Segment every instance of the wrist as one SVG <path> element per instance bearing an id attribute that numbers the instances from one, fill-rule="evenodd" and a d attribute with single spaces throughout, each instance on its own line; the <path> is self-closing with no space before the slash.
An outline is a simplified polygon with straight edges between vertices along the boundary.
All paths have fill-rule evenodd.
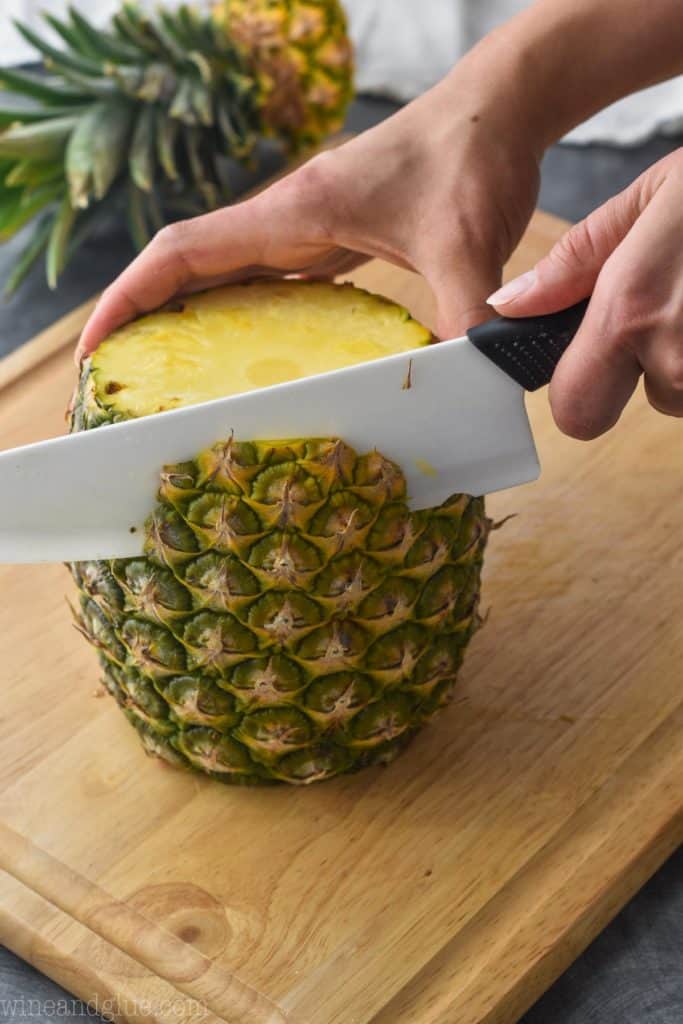
<path id="1" fill-rule="evenodd" d="M 510 40 L 497 31 L 485 38 L 464 56 L 447 76 L 428 94 L 437 105 L 447 109 L 443 117 L 460 127 L 467 122 L 509 152 L 532 157 L 539 165 L 545 151 L 556 139 L 543 103 L 544 89 L 535 84 L 526 62 L 526 48 L 513 47 Z"/>
<path id="2" fill-rule="evenodd" d="M 470 106 L 480 104 L 490 120 L 508 134 L 516 132 L 540 159 L 546 148 L 594 113 L 629 93 L 680 73 L 683 69 L 683 24 L 680 19 L 680 0 L 661 0 L 656 15 L 644 8 L 641 0 L 621 0 L 617 6 L 610 0 L 538 0 L 515 17 L 498 27 L 471 49 L 439 85 L 454 107 L 463 95 Z"/>

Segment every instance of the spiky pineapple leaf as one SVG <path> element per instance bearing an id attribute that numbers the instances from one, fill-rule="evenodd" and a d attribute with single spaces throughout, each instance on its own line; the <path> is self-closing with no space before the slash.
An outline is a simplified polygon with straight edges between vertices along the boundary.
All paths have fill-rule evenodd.
<path id="1" fill-rule="evenodd" d="M 100 76 L 89 76 L 65 67 L 62 71 L 62 75 L 64 79 L 72 84 L 90 97 L 109 98 L 117 93 L 115 84 L 107 78 Z"/>
<path id="2" fill-rule="evenodd" d="M 37 161 L 53 161 L 61 157 L 66 147 L 70 135 L 79 123 L 79 119 L 75 114 L 46 120 L 40 123 L 14 126 L 0 133 L 0 157 L 30 158 Z"/>
<path id="3" fill-rule="evenodd" d="M 121 38 L 131 43 L 137 48 L 153 57 L 158 57 L 158 49 L 145 30 L 145 22 L 135 7 L 125 4 L 113 17 L 113 24 Z"/>
<path id="4" fill-rule="evenodd" d="M 150 22 L 148 26 L 149 34 L 154 38 L 157 43 L 159 49 L 167 58 L 172 64 L 181 65 L 186 61 L 186 54 L 182 44 L 179 44 L 173 33 L 167 31 L 166 26 L 163 19 L 159 18 L 153 26 Z"/>
<path id="5" fill-rule="evenodd" d="M 149 192 L 153 186 L 156 157 L 155 147 L 157 111 L 153 104 L 145 104 L 137 117 L 133 134 L 128 163 L 131 177 L 135 184 L 143 191 Z"/>
<path id="6" fill-rule="evenodd" d="M 134 242 L 138 250 L 142 250 L 147 245 L 151 238 L 151 234 L 148 226 L 144 200 L 144 193 L 130 180 L 128 190 L 127 213 L 128 225 Z"/>
<path id="7" fill-rule="evenodd" d="M 216 43 L 215 27 L 212 21 L 199 18 L 190 7 L 183 5 L 178 10 L 178 21 L 188 41 L 193 49 L 210 52 L 215 49 Z M 225 44 L 226 37 L 223 40 Z"/>
<path id="8" fill-rule="evenodd" d="M 209 91 L 202 80 L 198 78 L 191 82 L 191 102 L 199 123 L 205 126 L 209 126 L 213 124 L 214 120 L 211 97 Z"/>
<path id="9" fill-rule="evenodd" d="M 167 178 L 174 182 L 178 180 L 180 176 L 175 157 L 176 144 L 180 128 L 179 122 L 175 119 L 163 117 L 157 118 L 156 140 L 157 156 Z"/>
<path id="10" fill-rule="evenodd" d="M 170 116 L 179 120 L 188 125 L 193 125 L 197 123 L 198 117 L 192 102 L 192 81 L 188 76 L 181 79 L 172 103 L 169 109 Z"/>
<path id="11" fill-rule="evenodd" d="M 58 278 L 64 267 L 69 237 L 78 213 L 72 206 L 67 193 L 63 198 L 51 224 L 47 243 L 46 258 L 46 273 L 48 285 L 52 291 L 56 288 Z"/>
<path id="12" fill-rule="evenodd" d="M 14 188 L 25 186 L 36 186 L 63 178 L 63 165 L 59 161 L 40 163 L 28 159 L 9 164 L 3 179 L 7 187 Z M 3 171 L 0 167 L 0 177 Z"/>
<path id="13" fill-rule="evenodd" d="M 53 202 L 62 194 L 63 186 L 61 182 L 54 182 L 45 184 L 29 190 L 13 190 L 0 199 L 0 242 L 6 241 L 10 238 L 38 213 Z"/>
<path id="14" fill-rule="evenodd" d="M 29 107 L 24 105 L 11 108 L 0 106 L 0 130 L 15 125 L 37 123 L 54 118 L 70 116 L 78 116 L 85 107 L 68 106 L 56 107 Z"/>
<path id="15" fill-rule="evenodd" d="M 201 134 L 195 126 L 183 126 L 182 133 L 192 179 L 209 210 L 215 208 L 218 204 L 218 190 L 215 183 L 207 176 L 207 166 L 201 155 Z"/>
<path id="16" fill-rule="evenodd" d="M 145 193 L 145 201 L 147 205 L 148 213 L 148 218 L 154 231 L 159 231 L 165 226 L 166 222 L 156 189 L 152 187 L 149 191 Z"/>
<path id="17" fill-rule="evenodd" d="M 132 130 L 135 107 L 124 99 L 118 98 L 107 103 L 103 115 L 103 119 L 93 138 L 93 176 L 95 197 L 100 200 L 107 192 L 126 160 L 128 139 Z"/>
<path id="18" fill-rule="evenodd" d="M 143 71 L 138 85 L 132 88 L 132 92 L 135 97 L 151 103 L 159 101 L 165 96 L 171 96 L 177 87 L 177 78 L 173 71 L 163 64 L 155 62 L 148 64 Z"/>
<path id="19" fill-rule="evenodd" d="M 49 79 L 43 76 L 36 76 L 29 73 L 13 69 L 0 67 L 0 87 L 3 85 L 10 90 L 18 94 L 33 98 L 48 105 L 79 104 L 88 99 L 86 94 L 54 83 Z"/>
<path id="20" fill-rule="evenodd" d="M 42 54 L 48 65 L 60 69 L 69 69 L 87 76 L 97 75 L 99 71 L 99 66 L 97 62 L 84 57 L 79 56 L 77 52 L 60 50 L 52 45 L 27 26 L 18 21 L 14 21 L 15 28 L 25 40 Z"/>
<path id="21" fill-rule="evenodd" d="M 188 48 L 188 40 L 181 30 L 180 21 L 179 17 L 172 15 L 170 11 L 160 9 L 159 14 L 159 19 L 168 37 L 172 39 L 175 45 L 180 48 L 181 52 L 185 53 Z"/>
<path id="22" fill-rule="evenodd" d="M 99 200 L 105 195 L 124 163 L 126 155 L 126 143 L 131 130 L 134 106 L 119 96 L 111 100 L 94 103 L 89 110 L 81 119 L 70 137 L 66 153 L 65 167 L 72 205 L 81 209 L 87 207 L 92 195 Z"/>
<path id="23" fill-rule="evenodd" d="M 66 44 L 70 48 L 81 54 L 87 59 L 97 61 L 97 55 L 91 48 L 88 42 L 84 44 L 72 25 L 68 25 L 51 13 L 46 11 L 42 13 L 44 19 L 61 38 Z"/>
<path id="24" fill-rule="evenodd" d="M 51 222 L 50 218 L 45 218 L 34 228 L 28 243 L 20 254 L 4 286 L 3 297 L 7 300 L 13 295 L 44 251 L 46 247 L 51 228 Z"/>
<path id="25" fill-rule="evenodd" d="M 91 54 L 99 60 L 135 64 L 139 61 L 139 53 L 132 47 L 125 44 L 110 33 L 96 29 L 92 25 L 81 12 L 71 6 L 69 13 L 72 26 L 84 45 L 89 45 Z"/>
<path id="26" fill-rule="evenodd" d="M 73 241 L 90 220 L 81 212 L 88 204 L 129 188 L 129 217 L 138 245 L 163 223 L 162 209 L 178 203 L 190 214 L 212 207 L 228 196 L 222 156 L 248 164 L 259 134 L 267 131 L 292 149 L 298 128 L 272 121 L 265 105 L 271 90 L 268 70 L 263 74 L 229 21 L 214 12 L 208 17 L 186 6 L 149 15 L 125 0 L 106 31 L 96 30 L 86 16 L 72 8 L 62 18 L 47 14 L 46 25 L 59 36 L 63 46 L 24 26 L 17 26 L 24 38 L 41 53 L 54 74 L 46 77 L 0 68 L 0 88 L 6 90 L 6 103 L 0 99 L 0 190 L 7 232 L 62 181 L 62 205 L 52 221 L 46 248 L 52 282 L 72 250 Z M 286 29 L 277 43 L 304 87 L 309 60 L 296 40 L 289 55 Z M 318 130 L 302 124 L 299 136 L 308 139 Z M 74 210 L 69 216 L 64 210 L 65 194 Z M 320 0 L 325 7 L 337 0 Z"/>

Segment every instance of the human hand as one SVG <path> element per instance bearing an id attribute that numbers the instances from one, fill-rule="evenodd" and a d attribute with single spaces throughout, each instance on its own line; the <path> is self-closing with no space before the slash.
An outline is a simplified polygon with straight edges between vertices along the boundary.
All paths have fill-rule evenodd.
<path id="1" fill-rule="evenodd" d="M 529 316 L 555 312 L 593 293 L 581 328 L 560 361 L 550 385 L 550 399 L 555 421 L 566 434 L 581 439 L 592 439 L 614 426 L 642 374 L 649 403 L 661 413 L 683 417 L 683 147 L 648 168 L 631 186 L 571 228 L 533 270 L 509 283 L 488 300 L 504 316 Z"/>
<path id="2" fill-rule="evenodd" d="M 90 354 L 113 329 L 138 315 L 158 307 L 173 295 L 261 275 L 296 274 L 329 277 L 344 273 L 375 255 L 423 274 L 433 289 L 438 303 L 437 332 L 443 337 L 458 334 L 491 314 L 484 300 L 500 281 L 501 268 L 520 238 L 534 207 L 538 188 L 538 154 L 523 132 L 509 92 L 500 81 L 497 94 L 485 95 L 480 75 L 471 75 L 466 67 L 385 122 L 335 150 L 319 155 L 257 196 L 239 204 L 166 227 L 103 294 L 82 335 L 77 351 L 77 361 Z"/>

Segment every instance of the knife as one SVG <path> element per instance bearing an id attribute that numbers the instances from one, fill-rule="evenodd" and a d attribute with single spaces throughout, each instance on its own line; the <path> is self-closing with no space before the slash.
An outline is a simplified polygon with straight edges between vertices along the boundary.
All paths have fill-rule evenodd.
<path id="1" fill-rule="evenodd" d="M 531 481 L 539 475 L 539 465 L 524 403 L 524 394 L 548 383 L 561 356 L 578 329 L 589 300 L 557 313 L 535 318 L 495 318 L 469 330 L 463 337 L 334 371 L 22 447 L 0 453 L 0 562 L 21 563 L 132 557 L 142 554 L 146 520 L 153 510 L 162 466 L 194 458 L 198 452 L 233 434 L 237 440 L 307 437 L 339 437 L 360 452 L 376 448 L 403 468 L 411 509 L 436 506 L 456 491 L 478 495 Z"/>

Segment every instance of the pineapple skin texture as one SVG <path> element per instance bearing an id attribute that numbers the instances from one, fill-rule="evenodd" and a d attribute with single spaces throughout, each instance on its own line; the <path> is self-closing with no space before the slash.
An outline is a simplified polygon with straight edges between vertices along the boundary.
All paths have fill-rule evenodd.
<path id="1" fill-rule="evenodd" d="M 80 592 L 79 628 L 98 651 L 105 685 L 138 732 L 147 751 L 176 765 L 202 771 L 221 781 L 242 784 L 278 782 L 306 784 L 393 759 L 415 732 L 449 701 L 468 642 L 481 622 L 478 613 L 482 560 L 490 527 L 482 499 L 456 494 L 439 507 L 412 513 L 406 505 L 405 481 L 399 468 L 376 451 L 360 455 L 337 438 L 247 442 L 228 438 L 186 463 L 164 467 L 155 511 L 147 524 L 144 558 L 76 563 L 71 568 Z M 105 385 L 85 362 L 72 415 L 72 429 L 90 429 L 125 417 L 112 409 Z"/>
<path id="2" fill-rule="evenodd" d="M 310 146 L 342 128 L 347 107 L 353 96 L 353 57 L 344 10 L 340 0 L 220 0 L 212 8 L 213 18 L 241 49 L 252 68 L 259 85 L 259 103 L 264 125 L 275 136 L 288 138 L 294 147 Z"/>

